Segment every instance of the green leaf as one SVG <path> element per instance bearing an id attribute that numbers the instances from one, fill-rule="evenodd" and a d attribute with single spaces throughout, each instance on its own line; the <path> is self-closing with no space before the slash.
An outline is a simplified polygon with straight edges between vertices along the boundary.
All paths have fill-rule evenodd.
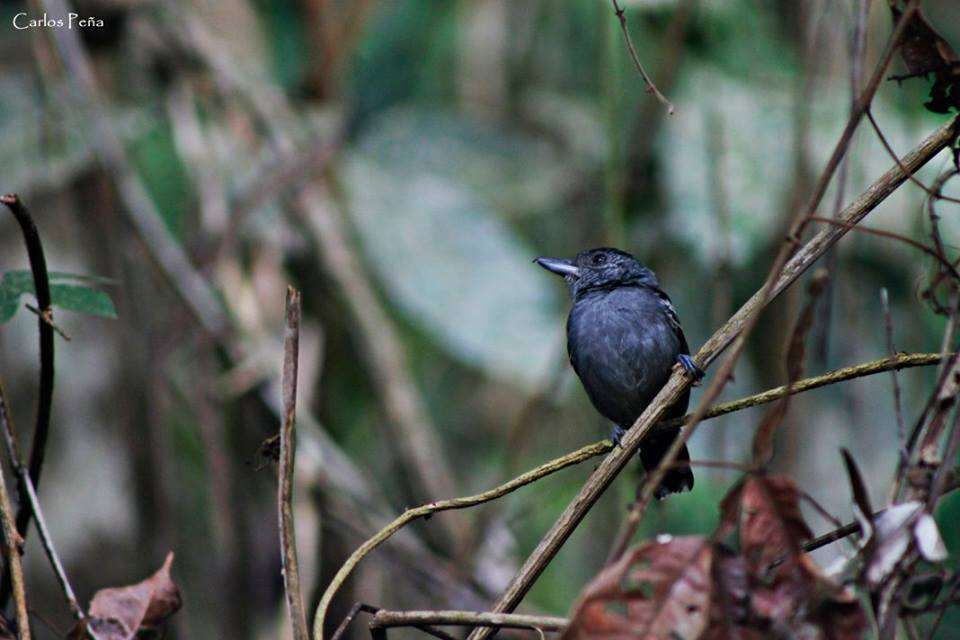
<path id="1" fill-rule="evenodd" d="M 14 316 L 17 310 L 18 306 L 17 298 L 10 298 L 1 284 L 0 287 L 0 324 L 7 322 Z"/>
<path id="2" fill-rule="evenodd" d="M 30 271 L 18 270 L 14 270 L 4 273 L 0 282 L 0 286 L 6 291 L 8 298 L 13 298 L 14 305 L 18 297 L 25 293 L 33 293 L 34 289 L 32 275 Z"/>
<path id="3" fill-rule="evenodd" d="M 116 318 L 117 314 L 111 298 L 106 292 L 82 284 L 64 284 L 63 281 L 85 282 L 102 284 L 113 283 L 110 279 L 97 276 L 89 276 L 57 272 L 52 272 L 48 275 L 51 281 L 51 300 L 53 305 L 65 310 L 103 317 Z M 35 294 L 31 271 L 21 270 L 13 270 L 4 273 L 0 281 L 0 324 L 9 321 L 15 314 L 19 306 L 19 299 L 24 294 Z"/>
<path id="4" fill-rule="evenodd" d="M 51 296 L 53 305 L 65 310 L 78 312 L 108 318 L 116 318 L 117 314 L 110 296 L 105 292 L 82 285 L 60 284 L 52 284 L 51 289 Z"/>

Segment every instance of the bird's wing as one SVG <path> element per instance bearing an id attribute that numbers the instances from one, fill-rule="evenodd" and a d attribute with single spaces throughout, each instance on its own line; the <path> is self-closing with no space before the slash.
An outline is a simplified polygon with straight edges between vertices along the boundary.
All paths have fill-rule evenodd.
<path id="1" fill-rule="evenodd" d="M 657 287 L 651 287 L 651 289 L 668 319 L 669 324 L 679 342 L 681 354 L 689 354 L 689 348 L 677 313 L 668 295 L 661 289 Z"/>

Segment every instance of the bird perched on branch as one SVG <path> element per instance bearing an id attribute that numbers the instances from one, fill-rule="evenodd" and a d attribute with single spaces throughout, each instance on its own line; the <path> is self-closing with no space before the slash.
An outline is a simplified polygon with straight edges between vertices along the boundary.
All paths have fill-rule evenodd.
<path id="1" fill-rule="evenodd" d="M 616 445 L 668 380 L 674 365 L 678 363 L 697 380 L 704 375 L 689 354 L 689 349 L 676 312 L 668 296 L 661 288 L 653 272 L 628 253 L 612 248 L 598 248 L 581 252 L 573 259 L 538 258 L 533 262 L 566 279 L 573 301 L 567 324 L 567 345 L 570 361 L 595 408 L 615 425 L 611 437 Z M 673 431 L 649 433 L 640 444 L 640 456 L 643 467 L 648 473 L 654 470 L 679 432 L 679 428 Z M 656 492 L 656 498 L 692 489 L 694 480 L 690 466 L 668 470 Z M 664 414 L 667 419 L 683 416 L 688 406 L 688 391 Z M 685 445 L 676 462 L 690 461 L 689 453 Z"/>

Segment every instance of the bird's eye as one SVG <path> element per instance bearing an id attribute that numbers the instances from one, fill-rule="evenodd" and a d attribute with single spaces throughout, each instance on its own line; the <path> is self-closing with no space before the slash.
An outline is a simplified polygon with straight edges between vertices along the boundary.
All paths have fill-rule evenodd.
<path id="1" fill-rule="evenodd" d="M 600 253 L 602 254 L 596 254 L 592 257 L 591 261 L 592 265 L 597 266 L 603 265 L 607 260 L 607 255 Z"/>

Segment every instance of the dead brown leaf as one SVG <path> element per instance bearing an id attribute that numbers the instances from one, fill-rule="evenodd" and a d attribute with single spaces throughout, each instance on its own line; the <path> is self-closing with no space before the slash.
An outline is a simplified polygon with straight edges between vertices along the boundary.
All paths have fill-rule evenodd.
<path id="1" fill-rule="evenodd" d="M 89 627 L 102 640 L 133 640 L 139 631 L 156 628 L 178 611 L 182 604 L 179 589 L 171 579 L 170 568 L 175 554 L 170 551 L 161 567 L 150 577 L 136 584 L 123 587 L 101 589 L 94 595 L 89 608 Z"/>
<path id="2" fill-rule="evenodd" d="M 641 545 L 626 553 L 620 560 L 601 571 L 586 588 L 575 608 L 570 624 L 563 636 L 563 640 L 651 640 L 659 638 L 679 638 L 693 640 L 700 637 L 706 628 L 710 613 L 713 549 L 709 540 L 699 536 L 667 538 Z"/>
<path id="3" fill-rule="evenodd" d="M 908 71 L 908 75 L 895 78 L 900 80 L 913 77 L 926 76 L 932 73 L 936 76 L 930 94 L 930 99 L 924 106 L 929 110 L 936 113 L 948 113 L 951 107 L 960 110 L 960 59 L 952 47 L 930 24 L 918 9 L 913 15 L 905 29 L 900 46 L 900 53 Z M 903 11 L 892 1 L 890 6 L 895 24 L 902 18 Z"/>
<path id="4" fill-rule="evenodd" d="M 761 618 L 780 621 L 792 619 L 813 589 L 810 561 L 801 551 L 801 542 L 812 537 L 799 509 L 799 492 L 792 480 L 782 475 L 749 475 L 721 504 L 723 522 L 728 528 L 733 522 L 738 525 L 741 551 L 751 586 L 751 609 Z"/>
<path id="5" fill-rule="evenodd" d="M 714 559 L 712 576 L 714 584 L 709 626 L 701 640 L 760 640 L 765 637 L 762 630 L 754 627 L 754 621 L 750 608 L 750 589 L 748 572 L 744 559 L 721 545 L 716 545 L 714 551 Z"/>

